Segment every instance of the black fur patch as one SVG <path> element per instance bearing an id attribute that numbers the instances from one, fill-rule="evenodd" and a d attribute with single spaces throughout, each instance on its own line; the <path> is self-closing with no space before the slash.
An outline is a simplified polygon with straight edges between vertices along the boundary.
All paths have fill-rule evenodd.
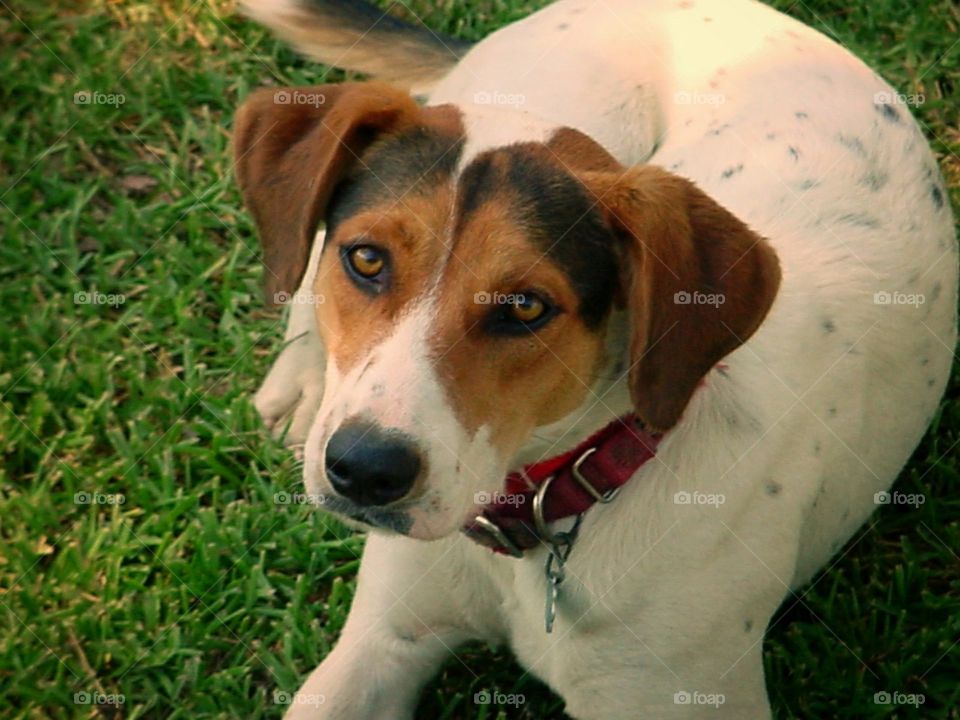
<path id="1" fill-rule="evenodd" d="M 836 138 L 841 144 L 855 154 L 861 157 L 866 157 L 867 153 L 866 149 L 863 143 L 859 138 L 841 133 L 836 136 Z"/>
<path id="2" fill-rule="evenodd" d="M 337 225 L 345 219 L 368 207 L 393 202 L 409 194 L 426 192 L 452 177 L 459 161 L 464 142 L 463 138 L 450 136 L 425 127 L 414 127 L 398 134 L 386 136 L 373 144 L 353 166 L 350 172 L 337 186 L 328 207 L 326 222 L 328 234 L 332 235 Z"/>
<path id="3" fill-rule="evenodd" d="M 941 209 L 945 206 L 945 202 L 943 193 L 938 186 L 932 184 L 931 189 L 931 196 L 935 205 L 937 209 Z"/>
<path id="4" fill-rule="evenodd" d="M 721 173 L 721 179 L 728 179 L 742 171 L 744 167 L 742 163 L 735 166 L 728 168 Z"/>
<path id="5" fill-rule="evenodd" d="M 383 11 L 373 3 L 356 0 L 300 0 L 297 4 L 307 11 L 312 22 L 353 32 L 360 36 L 383 36 L 385 40 L 424 48 L 445 56 L 451 56 L 457 59 L 462 58 L 472 46 L 470 42 L 438 33 L 430 29 L 409 23 Z"/>
<path id="6" fill-rule="evenodd" d="M 537 144 L 522 143 L 483 153 L 471 162 L 460 177 L 457 229 L 458 235 L 471 214 L 496 197 L 508 204 L 519 226 L 525 230 L 533 244 L 566 274 L 580 301 L 578 312 L 588 326 L 594 327 L 602 321 L 610 309 L 619 284 L 617 253 L 615 237 L 604 221 L 599 209 L 578 180 L 555 162 Z"/>
<path id="7" fill-rule="evenodd" d="M 886 120 L 896 123 L 900 121 L 900 115 L 897 109 L 891 105 L 887 104 L 875 104 L 875 107 Z"/>

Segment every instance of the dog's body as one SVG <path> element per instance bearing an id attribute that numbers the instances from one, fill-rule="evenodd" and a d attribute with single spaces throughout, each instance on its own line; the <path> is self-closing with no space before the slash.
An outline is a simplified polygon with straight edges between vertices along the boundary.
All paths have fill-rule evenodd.
<path id="1" fill-rule="evenodd" d="M 532 550 L 522 561 L 495 555 L 448 528 L 433 543 L 376 530 L 368 538 L 353 609 L 338 646 L 305 683 L 291 717 L 386 719 L 411 717 L 420 687 L 463 640 L 478 639 L 509 644 L 522 664 L 554 688 L 575 718 L 769 717 L 761 654 L 765 625 L 789 591 L 811 578 L 876 508 L 874 494 L 890 487 L 936 411 L 951 365 L 956 323 L 957 262 L 953 222 L 938 169 L 915 122 L 887 84 L 849 53 L 807 27 L 756 3 L 725 0 L 588 2 L 563 0 L 483 40 L 429 89 L 429 106 L 452 104 L 461 111 L 466 135 L 455 173 L 488 149 L 523 141 L 545 142 L 561 127 L 573 127 L 596 141 L 625 167 L 648 162 L 685 177 L 770 243 L 782 275 L 775 299 L 758 330 L 706 377 L 657 452 L 613 502 L 588 510 L 568 564 L 553 634 L 544 633 L 545 549 Z M 328 365 L 324 397 L 324 355 L 311 305 L 293 306 L 286 348 L 257 396 L 258 407 L 271 424 L 293 413 L 292 438 L 307 443 L 307 490 L 325 492 L 312 451 L 334 419 L 362 410 L 366 387 L 409 386 L 428 361 L 415 348 L 436 309 L 409 312 L 381 346 L 390 359 L 364 379 Z M 629 332 L 624 314 L 614 311 L 606 330 L 609 370 L 574 410 L 536 429 L 506 462 L 506 469 L 565 450 L 632 406 L 630 388 L 618 368 Z M 463 493 L 498 489 L 487 446 L 471 445 L 479 475 Z M 423 391 L 412 414 L 434 413 L 425 423 L 453 421 L 429 408 L 448 402 L 442 393 Z M 722 706 L 676 703 L 677 692 L 723 695 Z M 711 505 L 676 504 L 677 493 L 709 493 L 723 500 Z M 322 234 L 304 276 L 303 289 L 316 289 Z M 272 6 L 260 2 L 254 12 L 269 22 Z M 465 447 L 452 431 L 436 442 Z M 497 98 L 520 104 L 519 109 L 496 106 Z"/>

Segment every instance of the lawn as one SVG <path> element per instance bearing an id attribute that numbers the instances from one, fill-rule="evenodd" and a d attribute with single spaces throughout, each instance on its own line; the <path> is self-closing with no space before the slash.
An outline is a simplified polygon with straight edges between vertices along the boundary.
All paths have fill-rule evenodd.
<path id="1" fill-rule="evenodd" d="M 289 694 L 334 644 L 350 603 L 363 540 L 320 513 L 283 500 L 299 484 L 291 455 L 262 433 L 250 400 L 282 337 L 282 315 L 262 304 L 255 236 L 232 179 L 229 140 L 233 111 L 250 89 L 263 84 L 308 84 L 344 77 L 302 59 L 237 14 L 231 1 L 0 0 L 0 302 L 6 319 L 0 331 L 0 714 L 4 718 L 89 717 L 280 717 Z M 960 717 L 960 404 L 956 372 L 946 402 L 897 486 L 927 499 L 918 509 L 883 506 L 824 574 L 785 604 L 765 645 L 768 684 L 778 718 Z M 960 9 L 950 0 L 777 1 L 772 4 L 837 38 L 877 69 L 902 92 L 925 97 L 915 111 L 940 161 L 955 207 L 960 199 Z M 418 718 L 562 718 L 562 703 L 508 658 L 478 645 L 457 653 L 425 693 Z M 477 39 L 539 5 L 511 0 L 417 2 L 395 10 L 459 37 Z M 501 712 L 472 700 L 482 690 L 524 694 L 521 709 Z M 924 694 L 921 710 L 874 703 L 881 691 Z"/>

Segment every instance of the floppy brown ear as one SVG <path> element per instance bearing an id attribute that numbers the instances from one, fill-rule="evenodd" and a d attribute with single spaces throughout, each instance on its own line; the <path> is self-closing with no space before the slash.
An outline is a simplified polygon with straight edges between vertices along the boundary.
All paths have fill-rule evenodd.
<path id="1" fill-rule="evenodd" d="M 613 228 L 623 237 L 627 262 L 626 295 L 632 321 L 630 389 L 637 416 L 654 430 L 667 430 L 677 422 L 701 379 L 718 361 L 746 341 L 759 326 L 772 305 L 780 283 L 780 269 L 776 253 L 765 240 L 687 180 L 654 166 L 643 166 L 621 173 L 590 173 L 583 181 L 594 193 Z"/>
<path id="2" fill-rule="evenodd" d="M 385 84 L 369 82 L 298 88 L 264 89 L 254 92 L 239 109 L 235 119 L 233 140 L 236 177 L 259 234 L 264 256 L 267 298 L 272 302 L 278 292 L 294 293 L 297 289 L 308 261 L 312 241 L 337 181 L 379 133 L 414 121 L 419 108 L 407 93 Z"/>

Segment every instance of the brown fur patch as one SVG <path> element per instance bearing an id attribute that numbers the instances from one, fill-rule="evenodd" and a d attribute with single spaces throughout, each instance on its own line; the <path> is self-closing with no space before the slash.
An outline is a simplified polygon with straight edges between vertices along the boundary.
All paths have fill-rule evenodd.
<path id="1" fill-rule="evenodd" d="M 441 284 L 436 320 L 430 340 L 436 369 L 462 425 L 471 434 L 484 424 L 492 430 L 491 440 L 504 456 L 511 455 L 533 427 L 558 420 L 579 406 L 587 393 L 602 356 L 603 328 L 589 328 L 577 312 L 578 298 L 566 274 L 550 260 L 517 223 L 509 201 L 493 198 L 466 218 L 454 248 L 455 259 L 446 266 Z M 494 299 L 493 293 L 516 294 L 534 290 L 546 296 L 561 310 L 546 326 L 529 335 L 503 336 L 490 333 L 490 316 L 499 310 L 498 306 L 476 302 L 478 295 Z"/>
<path id="2" fill-rule="evenodd" d="M 573 172 L 612 171 L 622 170 L 622 166 L 600 145 L 583 133 L 575 129 L 567 127 L 563 127 L 556 130 L 545 145 L 557 158 L 564 166 Z"/>
<path id="3" fill-rule="evenodd" d="M 237 179 L 258 230 L 264 253 L 266 294 L 271 301 L 279 292 L 292 293 L 297 289 L 308 259 L 313 238 L 335 188 L 350 167 L 361 161 L 366 148 L 384 135 L 419 126 L 463 137 L 457 111 L 449 106 L 422 110 L 407 93 L 382 83 L 368 82 L 298 88 L 264 89 L 253 92 L 237 113 L 234 130 L 234 147 Z"/>
<path id="4" fill-rule="evenodd" d="M 600 232 L 562 244 L 568 227 L 555 226 L 557 218 L 584 217 L 582 208 L 566 217 L 561 211 L 581 200 L 568 191 L 539 146 L 529 143 L 480 155 L 464 172 L 459 202 L 455 252 L 462 267 L 447 267 L 433 342 L 438 358 L 437 369 L 468 432 L 489 424 L 495 444 L 509 455 L 534 427 L 556 421 L 582 404 L 603 361 L 604 309 L 599 326 L 583 321 L 590 317 L 579 282 L 589 266 L 577 264 L 580 257 L 596 264 L 605 242 L 615 245 L 620 257 L 620 281 L 632 320 L 630 390 L 638 415 L 654 430 L 667 430 L 678 421 L 699 381 L 716 363 L 754 334 L 774 301 L 781 277 L 776 256 L 768 243 L 688 181 L 654 166 L 623 169 L 588 138 L 572 130 L 555 133 L 546 151 L 582 184 L 606 221 L 609 237 Z M 545 291 L 565 310 L 532 336 L 495 337 L 485 330 L 485 306 L 466 310 L 473 294 L 485 292 L 521 293 L 528 289 Z M 720 297 L 719 305 L 702 302 L 703 296 Z M 683 302 L 682 293 L 701 300 Z M 548 246 L 540 242 L 545 227 Z"/>
<path id="5" fill-rule="evenodd" d="M 374 346 L 387 337 L 398 317 L 429 288 L 447 254 L 443 240 L 454 202 L 452 186 L 435 186 L 432 191 L 408 195 L 401 200 L 391 200 L 365 210 L 343 222 L 332 237 L 328 237 L 313 290 L 326 299 L 316 310 L 321 335 L 339 370 L 345 373 L 366 355 Z M 390 285 L 384 293 L 372 296 L 357 288 L 342 266 L 341 247 L 357 240 L 368 242 L 386 250 L 390 256 Z"/>
<path id="6" fill-rule="evenodd" d="M 544 258 L 563 270 L 579 298 L 575 310 L 591 325 L 599 324 L 606 316 L 617 290 L 618 276 L 615 238 L 604 218 L 597 202 L 553 149 L 532 142 L 518 144 L 483 153 L 477 157 L 462 171 L 459 188 L 457 238 L 461 235 L 464 224 L 488 204 L 498 204 L 511 214 L 514 226 L 519 227 Z"/>
<path id="7" fill-rule="evenodd" d="M 630 270 L 627 294 L 632 321 L 630 388 L 638 416 L 653 429 L 665 430 L 675 425 L 702 377 L 720 360 L 742 344 L 756 331 L 770 309 L 780 284 L 779 259 L 768 243 L 689 181 L 655 166 L 640 166 L 623 173 L 590 173 L 583 176 L 625 241 Z M 711 296 L 720 300 L 712 304 L 703 300 Z"/>
<path id="8" fill-rule="evenodd" d="M 443 270 L 437 318 L 430 341 L 439 377 L 464 428 L 472 435 L 483 425 L 491 428 L 491 441 L 503 457 L 512 455 L 534 427 L 557 421 L 583 404 L 604 361 L 605 310 L 582 307 L 586 298 L 596 303 L 607 303 L 616 283 L 616 276 L 591 275 L 603 260 L 603 247 L 615 241 L 611 233 L 594 220 L 593 200 L 565 166 L 607 167 L 602 157 L 593 154 L 592 141 L 573 130 L 555 137 L 551 147 L 528 143 L 481 154 L 464 171 L 460 180 L 453 261 Z M 491 319 L 503 308 L 475 302 L 479 295 L 489 299 L 535 291 L 560 310 L 546 325 L 529 334 L 507 335 L 491 332 Z"/>

